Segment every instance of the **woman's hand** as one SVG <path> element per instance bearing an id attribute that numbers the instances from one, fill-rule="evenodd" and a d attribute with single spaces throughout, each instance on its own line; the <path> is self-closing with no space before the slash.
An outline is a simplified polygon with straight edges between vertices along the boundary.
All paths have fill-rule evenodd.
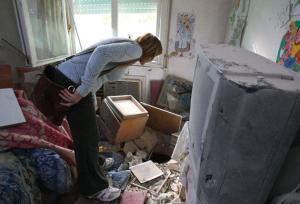
<path id="1" fill-rule="evenodd" d="M 82 96 L 77 93 L 76 91 L 73 93 L 72 93 L 66 89 L 62 90 L 61 89 L 61 93 L 60 91 L 59 96 L 65 101 L 60 103 L 61 105 L 69 107 L 77 103 L 81 100 Z"/>

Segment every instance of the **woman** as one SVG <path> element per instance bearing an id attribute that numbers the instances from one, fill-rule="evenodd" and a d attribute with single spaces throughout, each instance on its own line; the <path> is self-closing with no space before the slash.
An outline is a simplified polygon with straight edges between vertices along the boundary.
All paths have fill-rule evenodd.
<path id="1" fill-rule="evenodd" d="M 110 201 L 114 200 L 120 196 L 120 190 L 108 186 L 108 182 L 98 161 L 98 130 L 96 122 L 96 116 L 93 101 L 93 95 L 107 80 L 119 80 L 126 71 L 126 67 L 138 61 L 143 65 L 162 53 L 162 47 L 158 38 L 148 33 L 139 37 L 134 41 L 129 39 L 115 38 L 109 39 L 101 42 L 58 65 L 58 69 L 50 68 L 44 72 L 50 72 L 56 76 L 54 82 L 66 88 L 60 92 L 59 96 L 63 99 L 61 105 L 69 107 L 67 114 L 67 119 L 71 128 L 75 149 L 75 154 L 78 173 L 79 192 L 81 196 L 80 200 L 97 199 L 104 201 Z M 74 88 L 73 92 L 70 91 L 70 87 Z"/>

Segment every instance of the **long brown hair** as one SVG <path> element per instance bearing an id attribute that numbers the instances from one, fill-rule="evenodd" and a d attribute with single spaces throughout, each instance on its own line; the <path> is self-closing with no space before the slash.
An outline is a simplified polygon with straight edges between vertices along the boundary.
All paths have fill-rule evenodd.
<path id="1" fill-rule="evenodd" d="M 140 61 L 144 58 L 153 58 L 156 56 L 161 54 L 162 52 L 162 46 L 160 40 L 155 36 L 150 33 L 147 33 L 137 38 L 136 41 L 138 42 L 142 49 L 143 53 L 140 59 Z"/>

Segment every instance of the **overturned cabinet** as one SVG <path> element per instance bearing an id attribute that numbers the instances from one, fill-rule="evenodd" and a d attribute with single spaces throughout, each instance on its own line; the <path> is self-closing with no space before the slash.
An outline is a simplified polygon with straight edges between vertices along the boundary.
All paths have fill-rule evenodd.
<path id="1" fill-rule="evenodd" d="M 149 117 L 147 110 L 133 97 L 130 95 L 123 95 L 119 96 L 108 96 L 103 102 L 100 107 L 100 122 L 101 128 L 104 133 L 109 141 L 116 144 L 134 139 L 140 136 L 143 132 L 145 128 L 146 123 Z"/>
<path id="2" fill-rule="evenodd" d="M 187 204 L 263 204 L 266 200 L 300 124 L 300 102 L 299 98 L 300 84 L 300 79 L 298 74 L 272 62 L 267 59 L 245 50 L 224 45 L 209 45 L 202 46 L 195 71 L 190 112 L 189 133 L 189 167 L 185 173 L 187 181 Z"/>

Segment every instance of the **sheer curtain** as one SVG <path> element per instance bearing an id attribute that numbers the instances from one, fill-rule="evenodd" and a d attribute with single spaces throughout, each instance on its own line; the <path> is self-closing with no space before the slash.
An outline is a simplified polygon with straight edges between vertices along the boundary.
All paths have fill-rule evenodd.
<path id="1" fill-rule="evenodd" d="M 70 54 L 69 40 L 68 33 L 66 18 L 66 6 L 64 0 L 17 0 L 17 7 L 23 36 L 27 54 L 30 58 L 31 64 L 32 66 L 36 66 L 59 60 L 64 58 Z"/>
<path id="2" fill-rule="evenodd" d="M 66 26 L 64 22 L 66 17 L 64 12 L 65 7 L 62 5 L 61 0 L 27 0 L 28 4 L 29 18 L 31 23 L 33 38 L 37 55 L 37 59 L 40 60 L 51 58 L 61 55 L 65 55 L 68 54 L 67 47 L 68 45 L 65 39 Z"/>

